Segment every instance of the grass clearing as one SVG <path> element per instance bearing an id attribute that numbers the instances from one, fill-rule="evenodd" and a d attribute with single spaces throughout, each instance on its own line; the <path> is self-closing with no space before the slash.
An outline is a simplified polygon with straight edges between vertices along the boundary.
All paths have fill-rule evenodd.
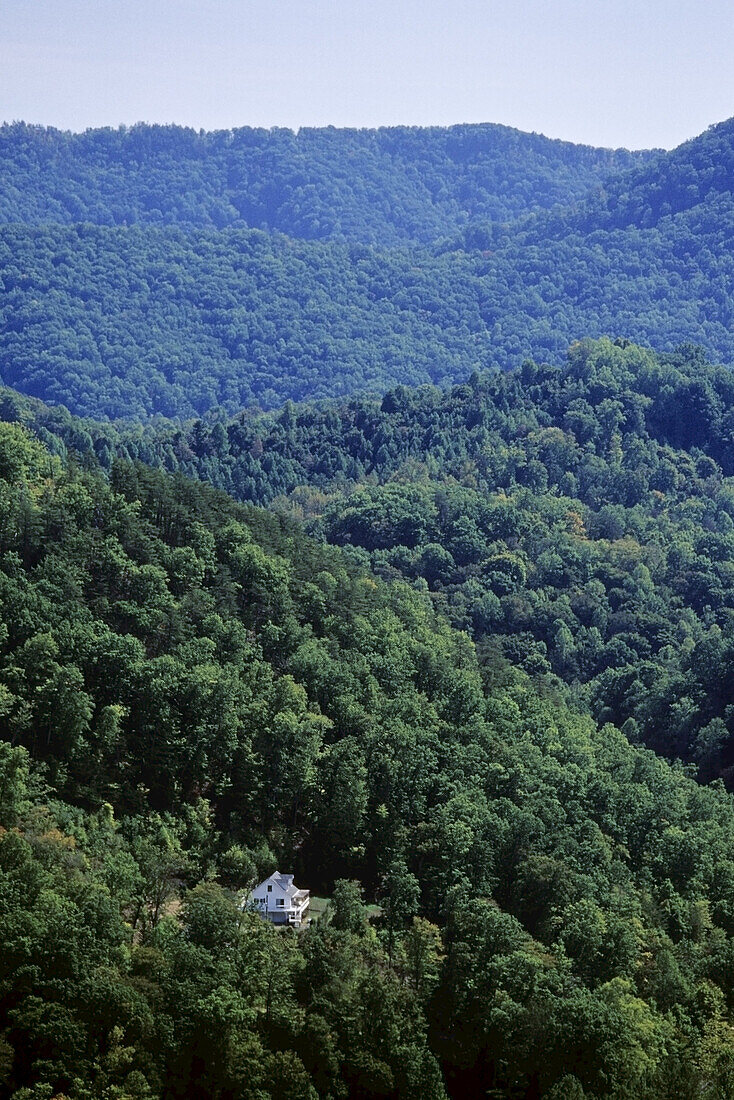
<path id="1" fill-rule="evenodd" d="M 310 898 L 308 911 L 311 921 L 319 921 L 323 916 L 330 903 L 330 899 L 321 897 L 311 896 Z"/>

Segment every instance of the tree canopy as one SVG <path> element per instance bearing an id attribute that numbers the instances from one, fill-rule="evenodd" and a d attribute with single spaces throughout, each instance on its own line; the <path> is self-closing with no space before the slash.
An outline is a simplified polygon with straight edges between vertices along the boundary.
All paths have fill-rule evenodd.
<path id="1" fill-rule="evenodd" d="M 1 559 L 0 925 L 4 950 L 0 1008 L 3 1086 L 14 1097 L 237 1097 L 299 1096 L 464 1096 L 468 1089 L 542 1095 L 679 1097 L 727 1087 L 730 1068 L 734 807 L 721 786 L 706 787 L 607 724 L 600 726 L 551 686 L 510 665 L 483 681 L 473 642 L 435 613 L 427 590 L 371 577 L 355 552 L 312 542 L 292 521 L 239 504 L 207 486 L 117 460 L 110 475 L 54 455 L 17 422 L 0 425 Z M 334 915 L 301 935 L 283 934 L 236 908 L 233 893 L 280 864 L 290 866 L 310 888 L 334 889 Z M 380 906 L 376 923 L 366 923 L 354 879 Z"/>
<path id="2" fill-rule="evenodd" d="M 175 128 L 149 128 L 70 135 L 20 126 L 0 131 L 3 170 L 11 181 L 0 207 L 0 276 L 4 289 L 0 323 L 0 376 L 6 385 L 94 418 L 202 415 L 210 409 L 276 408 L 286 400 L 321 399 L 409 384 L 464 382 L 475 369 L 518 366 L 526 356 L 560 364 L 571 340 L 613 334 L 669 351 L 693 341 L 725 361 L 733 360 L 731 240 L 734 208 L 728 183 L 734 126 L 727 122 L 670 153 L 644 157 L 596 151 L 490 127 L 463 127 L 432 131 L 252 131 L 205 135 Z"/>
<path id="3" fill-rule="evenodd" d="M 732 123 L 725 123 L 669 154 L 590 150 L 494 126 L 203 133 L 148 125 L 71 135 L 21 124 L 1 128 L 0 265 L 0 466 L 0 1096 L 15 1100 L 456 1100 L 469 1096 L 532 1100 L 710 1100 L 732 1096 L 734 1019 L 734 377 L 708 358 L 731 359 Z M 315 920 L 302 931 L 273 928 L 245 904 L 251 887 L 279 867 L 320 898 Z"/>

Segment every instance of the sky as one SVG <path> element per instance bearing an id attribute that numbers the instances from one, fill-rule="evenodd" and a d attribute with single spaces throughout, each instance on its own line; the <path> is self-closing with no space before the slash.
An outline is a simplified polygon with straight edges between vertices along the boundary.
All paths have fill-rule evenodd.
<path id="1" fill-rule="evenodd" d="M 20 120 L 74 130 L 146 121 L 218 129 L 240 126 L 314 126 L 445 125 L 464 122 L 497 122 L 567 140 L 605 146 L 669 148 L 734 114 L 734 4 L 729 0 L 709 0 L 706 4 L 671 0 L 311 0 L 0 0 L 0 121 Z"/>

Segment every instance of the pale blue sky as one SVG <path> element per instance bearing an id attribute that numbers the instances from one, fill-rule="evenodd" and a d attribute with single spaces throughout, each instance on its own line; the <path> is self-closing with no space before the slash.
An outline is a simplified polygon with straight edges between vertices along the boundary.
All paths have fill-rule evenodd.
<path id="1" fill-rule="evenodd" d="M 734 4 L 729 0 L 695 3 L 678 0 L 426 0 L 0 0 L 0 120 L 20 119 L 72 129 L 142 121 L 176 122 L 209 129 L 248 125 L 311 125 L 364 126 L 491 121 L 594 145 L 671 146 L 734 114 Z"/>

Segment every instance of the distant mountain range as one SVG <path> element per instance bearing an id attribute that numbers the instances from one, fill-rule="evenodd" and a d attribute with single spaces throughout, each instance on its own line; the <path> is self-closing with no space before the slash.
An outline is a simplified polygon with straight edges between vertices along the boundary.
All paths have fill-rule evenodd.
<path id="1" fill-rule="evenodd" d="M 93 417 L 198 416 L 212 408 L 277 407 L 283 400 L 332 397 L 361 391 L 382 392 L 396 383 L 455 382 L 486 366 L 512 367 L 528 355 L 560 363 L 571 340 L 585 336 L 620 335 L 667 350 L 692 341 L 720 360 L 732 361 L 734 207 L 731 194 L 734 125 L 728 121 L 668 154 L 614 152 L 575 146 L 496 126 L 368 131 L 236 131 L 206 135 L 174 127 L 139 127 L 72 135 L 20 125 L 3 128 L 0 139 L 3 180 L 0 235 L 0 376 L 7 385 Z"/>
<path id="2" fill-rule="evenodd" d="M 492 124 L 426 128 L 406 127 L 355 130 L 328 128 L 280 129 L 242 129 L 206 133 L 175 126 L 138 126 L 73 134 L 21 124 L 0 127 L 0 154 L 4 183 L 0 200 L 0 222 L 174 226 L 204 229 L 255 228 L 303 239 L 352 241 L 383 247 L 414 243 L 428 244 L 475 221 L 512 221 L 528 213 L 582 198 L 611 174 L 648 162 L 653 154 L 592 148 Z"/>

